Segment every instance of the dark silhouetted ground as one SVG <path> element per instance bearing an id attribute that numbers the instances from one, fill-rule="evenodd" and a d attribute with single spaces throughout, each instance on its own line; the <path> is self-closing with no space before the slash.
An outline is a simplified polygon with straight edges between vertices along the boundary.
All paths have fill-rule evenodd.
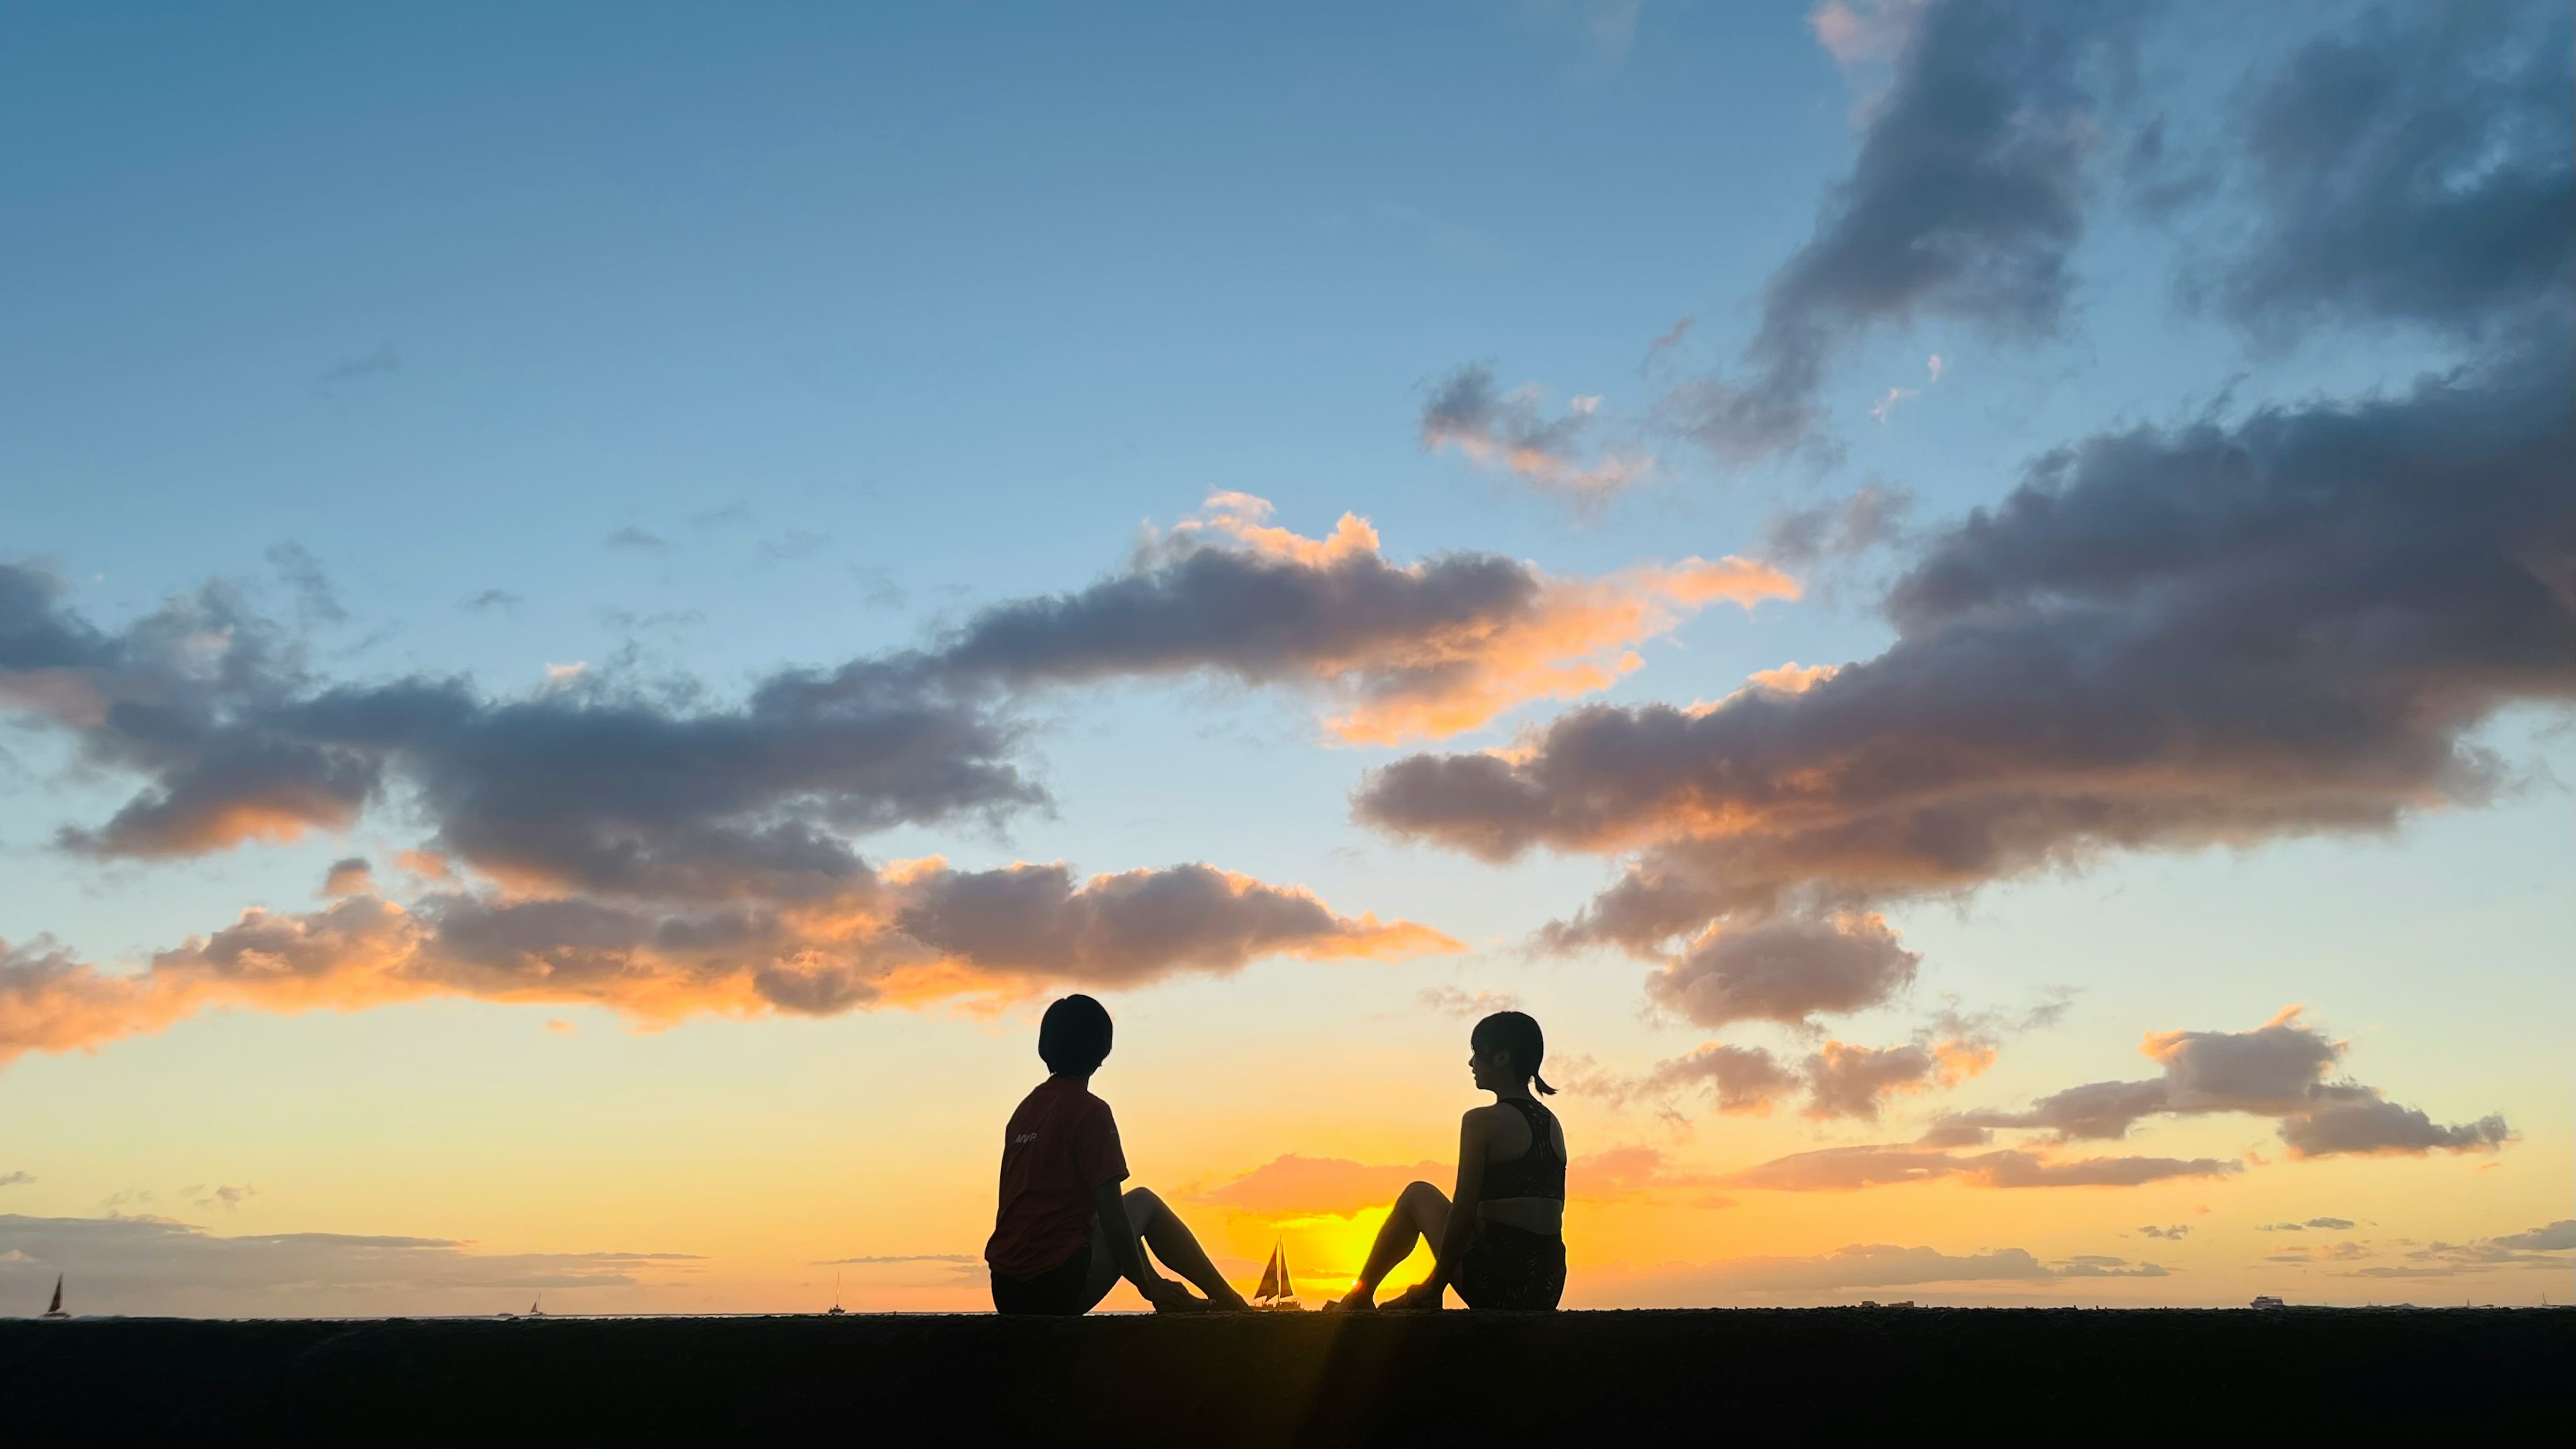
<path id="1" fill-rule="evenodd" d="M 0 1444 L 99 1442 L 450 1444 L 541 1438 L 567 1443 L 779 1441 L 1193 1445 L 1339 1444 L 1716 1443 L 1787 1433 L 1830 1444 L 1861 1433 L 2014 1442 L 2230 1441 L 2253 1430 L 2463 1433 L 2569 1424 L 2576 1401 L 2576 1310 L 2196 1311 L 1825 1309 L 1353 1317 L 1301 1315 L 1029 1321 L 967 1316 L 217 1322 L 145 1319 L 0 1322 Z"/>

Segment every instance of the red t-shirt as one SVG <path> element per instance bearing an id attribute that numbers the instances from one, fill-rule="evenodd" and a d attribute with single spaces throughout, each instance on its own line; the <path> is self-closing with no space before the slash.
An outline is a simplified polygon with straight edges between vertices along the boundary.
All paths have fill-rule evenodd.
<path id="1" fill-rule="evenodd" d="M 1001 1163 L 996 1226 L 983 1254 L 994 1272 L 1025 1279 L 1062 1265 L 1087 1239 L 1096 1215 L 1092 1193 L 1100 1184 L 1124 1181 L 1129 1173 L 1110 1106 L 1072 1079 L 1052 1076 L 1025 1097 L 1009 1121 Z"/>

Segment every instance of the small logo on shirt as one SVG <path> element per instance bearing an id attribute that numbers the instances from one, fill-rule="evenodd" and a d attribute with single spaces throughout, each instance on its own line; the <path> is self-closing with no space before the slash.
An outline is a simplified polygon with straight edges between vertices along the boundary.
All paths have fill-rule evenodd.
<path id="1" fill-rule="evenodd" d="M 1024 1145 L 1036 1141 L 1039 1134 L 1034 1132 L 1020 1134 L 1013 1139 L 1014 1145 Z"/>

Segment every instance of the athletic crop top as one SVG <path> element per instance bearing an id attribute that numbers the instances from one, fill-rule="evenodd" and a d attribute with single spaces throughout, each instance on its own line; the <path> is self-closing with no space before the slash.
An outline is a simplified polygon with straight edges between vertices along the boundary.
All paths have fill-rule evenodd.
<path id="1" fill-rule="evenodd" d="M 1552 1114 L 1531 1099 L 1506 1097 L 1501 1100 L 1522 1115 L 1532 1131 L 1532 1145 L 1525 1155 L 1506 1163 L 1488 1163 L 1480 1196 L 1486 1200 L 1528 1197 L 1564 1201 L 1566 1165 L 1555 1150 Z"/>

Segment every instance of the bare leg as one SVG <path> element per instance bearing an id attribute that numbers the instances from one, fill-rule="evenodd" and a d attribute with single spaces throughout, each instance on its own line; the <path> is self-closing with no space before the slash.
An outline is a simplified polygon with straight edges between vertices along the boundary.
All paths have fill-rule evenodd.
<path id="1" fill-rule="evenodd" d="M 1354 1307 L 1372 1305 L 1376 1290 L 1387 1274 L 1411 1254 L 1417 1241 L 1438 1245 L 1445 1231 L 1452 1205 L 1446 1195 L 1429 1183 L 1418 1181 L 1409 1184 L 1401 1193 L 1378 1232 L 1359 1277 L 1342 1302 Z"/>
<path id="2" fill-rule="evenodd" d="M 1227 1282 L 1179 1216 L 1149 1188 L 1129 1189 L 1122 1198 L 1129 1220 L 1152 1259 L 1200 1289 L 1212 1304 L 1222 1307 L 1246 1307 L 1243 1296 Z M 1120 1275 L 1107 1248 L 1105 1227 L 1094 1220 L 1089 1286 L 1094 1304 L 1114 1287 Z"/>
<path id="3" fill-rule="evenodd" d="M 1124 1194 L 1125 1207 L 1144 1244 L 1159 1263 L 1201 1290 L 1212 1303 L 1227 1307 L 1247 1307 L 1242 1295 L 1225 1279 L 1180 1217 L 1151 1190 L 1140 1186 Z"/>

